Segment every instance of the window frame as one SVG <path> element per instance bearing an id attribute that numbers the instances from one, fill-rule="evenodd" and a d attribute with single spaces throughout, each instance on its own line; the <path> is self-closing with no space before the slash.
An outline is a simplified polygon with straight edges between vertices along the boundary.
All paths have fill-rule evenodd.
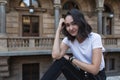
<path id="1" fill-rule="evenodd" d="M 113 31 L 114 29 L 113 29 L 114 27 L 113 27 L 113 24 L 114 24 L 114 14 L 112 10 L 108 5 L 104 4 L 104 8 L 106 9 L 103 11 L 103 15 L 102 18 L 103 20 L 102 20 L 102 33 L 103 35 L 112 35 L 113 34 Z M 108 19 L 110 23 L 108 24 Z M 108 33 L 108 30 L 110 31 L 110 33 Z M 109 25 L 109 28 L 108 28 L 108 25 Z M 113 16 L 110 15 L 112 14 Z M 107 30 L 107 29 L 109 29 Z"/>
<path id="2" fill-rule="evenodd" d="M 39 24 L 40 26 L 39 21 L 40 23 L 39 16 L 35 15 L 22 15 L 22 36 L 25 37 L 36 37 L 34 36 L 39 37 L 40 30 L 39 26 L 40 28 Z M 24 33 L 24 29 L 23 31 L 24 27 L 23 24 L 24 26 L 23 21 L 23 17 L 25 16 L 30 18 L 30 23 L 29 25 L 28 23 L 30 31 L 28 33 Z M 34 33 L 31 31 L 33 31 L 32 27 L 33 28 L 32 24 L 33 20 L 31 18 L 32 18 L 35 17 L 38 19 L 38 33 Z"/>

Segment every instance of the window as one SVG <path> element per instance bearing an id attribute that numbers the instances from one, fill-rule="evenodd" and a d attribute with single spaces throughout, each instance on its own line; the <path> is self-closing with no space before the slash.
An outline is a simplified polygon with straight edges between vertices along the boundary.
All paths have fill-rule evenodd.
<path id="1" fill-rule="evenodd" d="M 35 8 L 40 7 L 38 0 L 22 0 L 20 3 L 20 7 L 29 7 L 33 6 Z"/>
<path id="2" fill-rule="evenodd" d="M 63 10 L 69 10 L 73 8 L 79 9 L 77 4 L 76 3 L 72 1 L 69 1 L 65 3 L 63 7 Z"/>
<path id="3" fill-rule="evenodd" d="M 112 25 L 112 19 L 109 17 L 107 17 L 106 24 L 107 24 L 106 27 L 106 33 L 109 34 L 107 35 L 112 34 L 112 30 L 111 32 L 112 28 L 111 29 Z"/>
<path id="4" fill-rule="evenodd" d="M 78 5 L 73 1 L 67 1 L 63 6 L 62 17 L 65 17 L 66 12 L 69 10 L 74 9 L 72 8 L 79 9 Z"/>
<path id="5" fill-rule="evenodd" d="M 25 36 L 39 36 L 39 17 L 37 16 L 23 15 L 22 18 L 22 35 Z"/>
<path id="6" fill-rule="evenodd" d="M 105 70 L 109 72 L 110 72 L 113 71 L 111 72 L 116 71 L 116 66 L 117 68 L 116 63 L 116 57 L 106 57 L 105 60 Z"/>
<path id="7" fill-rule="evenodd" d="M 114 58 L 110 58 L 109 61 L 109 70 L 115 70 L 115 59 Z"/>
<path id="8" fill-rule="evenodd" d="M 106 58 L 104 59 L 105 63 L 105 70 L 107 70 L 107 59 Z"/>
<path id="9" fill-rule="evenodd" d="M 23 79 L 21 80 L 39 80 L 39 64 L 38 63 L 34 63 L 32 64 L 23 64 L 22 67 L 22 72 L 23 70 L 22 77 Z"/>
<path id="10" fill-rule="evenodd" d="M 114 16 L 112 11 L 111 10 L 109 6 L 105 5 L 104 6 L 103 16 L 102 21 L 103 22 L 102 26 L 103 24 L 102 29 L 102 34 L 107 35 L 111 35 L 112 33 L 113 19 Z"/>

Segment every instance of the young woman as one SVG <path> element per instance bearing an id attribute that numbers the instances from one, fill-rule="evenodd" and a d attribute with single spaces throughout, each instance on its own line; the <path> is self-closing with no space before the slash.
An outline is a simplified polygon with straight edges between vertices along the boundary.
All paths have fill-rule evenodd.
<path id="1" fill-rule="evenodd" d="M 99 34 L 92 32 L 91 26 L 87 23 L 85 19 L 83 14 L 79 11 L 76 9 L 71 9 L 66 15 L 65 19 L 61 18 L 59 23 L 58 28 L 56 31 L 56 34 L 53 47 L 52 53 L 52 57 L 55 59 L 56 59 L 48 70 L 44 75 L 41 80 L 56 80 L 58 76 L 62 73 L 63 73 L 67 80 L 106 80 L 106 76 L 105 74 L 104 67 L 105 67 L 103 54 L 104 48 L 102 44 L 101 37 Z M 59 44 L 60 40 L 60 35 L 61 31 L 65 36 L 66 37 L 62 40 L 61 44 Z M 71 49 L 73 56 L 66 54 L 66 52 L 69 48 Z"/>

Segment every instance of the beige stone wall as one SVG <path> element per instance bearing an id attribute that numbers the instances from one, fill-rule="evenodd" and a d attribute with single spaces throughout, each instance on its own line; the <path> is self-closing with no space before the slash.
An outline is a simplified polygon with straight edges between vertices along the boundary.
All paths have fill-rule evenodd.
<path id="1" fill-rule="evenodd" d="M 50 0 L 39 0 L 40 4 L 41 4 L 41 8 L 47 9 L 47 12 L 43 13 L 37 12 L 31 15 L 38 15 L 39 17 L 43 16 L 42 17 L 40 21 L 40 29 L 43 29 L 40 32 L 40 36 L 45 37 L 53 37 L 55 32 L 54 29 L 54 6 L 52 1 Z M 29 15 L 27 11 L 21 11 L 21 12 L 16 10 L 14 7 L 18 7 L 19 3 L 19 1 L 17 0 L 13 1 L 15 0 L 11 1 L 9 5 L 10 5 L 10 9 L 8 13 L 7 14 L 7 21 L 6 25 L 7 29 L 6 29 L 9 36 L 21 36 L 22 32 L 22 26 L 21 19 L 22 21 L 21 17 L 22 13 Z M 94 32 L 97 32 L 97 16 L 96 7 L 95 7 L 96 5 L 94 0 L 93 1 L 91 0 L 75 0 L 76 4 L 78 4 L 79 9 L 84 12 L 86 19 L 92 27 Z M 114 1 L 114 3 L 105 0 L 106 5 L 108 3 L 112 9 L 115 12 L 114 16 L 115 15 L 113 23 L 113 34 L 118 35 L 120 34 L 120 30 L 119 25 L 120 27 L 119 21 L 120 23 L 119 17 L 119 13 L 117 4 L 119 3 Z M 61 2 L 62 7 L 67 0 L 65 0 Z M 13 6 L 12 3 L 15 3 Z M 90 12 L 94 12 L 94 14 L 92 13 Z M 88 14 L 89 13 L 91 14 Z M 40 14 L 42 15 L 39 15 Z"/>
<path id="2" fill-rule="evenodd" d="M 21 57 L 23 56 L 19 57 L 10 57 L 9 62 L 9 64 L 10 68 L 9 66 L 10 70 L 9 68 L 10 76 L 5 78 L 1 79 L 0 80 L 22 80 L 22 64 L 35 63 L 39 63 L 39 68 L 40 72 L 39 70 L 40 73 L 39 78 L 41 78 L 52 63 L 53 60 L 52 59 L 50 55 L 48 56 L 27 56 Z M 61 74 L 57 80 L 64 80 L 64 76 L 62 75 Z"/>
<path id="3" fill-rule="evenodd" d="M 45 72 L 51 64 L 52 63 L 52 59 L 49 54 L 49 56 L 37 56 L 15 57 L 10 57 L 10 76 L 5 78 L 0 78 L 0 80 L 22 80 L 22 64 L 29 63 L 39 63 L 40 65 L 40 78 L 42 77 Z M 40 17 L 40 29 L 42 29 L 40 33 L 41 36 L 44 37 L 54 37 L 54 32 L 55 34 L 54 27 L 54 9 L 52 0 L 39 0 L 41 4 L 41 8 L 44 8 L 48 10 L 45 13 L 37 12 L 31 15 L 37 15 Z M 30 15 L 27 11 L 21 11 L 21 12 L 16 10 L 15 7 L 17 7 L 19 3 L 19 0 L 11 0 L 9 6 L 9 10 L 6 15 L 6 30 L 8 34 L 8 36 L 17 36 L 17 37 L 21 36 L 22 31 L 21 16 L 23 13 L 29 15 Z M 79 6 L 80 10 L 84 12 L 85 14 L 85 17 L 86 19 L 93 29 L 94 32 L 97 32 L 97 12 L 94 14 L 89 15 L 85 13 L 89 12 L 95 11 L 95 2 L 91 0 L 75 0 L 75 1 Z M 113 35 L 119 35 L 120 33 L 120 21 L 119 16 L 120 12 L 119 11 L 118 2 L 113 1 L 115 2 L 110 2 L 114 0 L 105 0 L 106 5 L 108 3 L 115 13 L 113 24 Z M 120 72 L 120 64 L 118 64 L 120 61 L 120 54 L 118 53 L 119 54 L 114 53 L 110 53 L 110 54 L 105 55 L 105 59 L 106 58 L 114 57 L 116 60 L 116 71 Z M 60 76 L 58 80 L 63 80 L 63 76 Z M 66 1 L 68 0 L 62 0 L 62 6 Z"/>
<path id="4" fill-rule="evenodd" d="M 43 26 L 42 31 L 43 29 L 42 33 L 42 37 L 53 37 L 54 35 L 54 14 L 53 16 L 54 12 L 53 2 L 50 0 L 39 0 L 41 4 L 41 7 L 47 9 L 47 12 L 45 13 L 43 13 L 43 18 L 42 23 L 43 21 L 42 26 L 43 24 L 42 28 Z"/>
<path id="5" fill-rule="evenodd" d="M 45 13 L 47 14 L 43 14 L 43 36 L 48 37 L 53 37 L 55 32 L 54 31 L 54 17 L 52 15 Z"/>
<path id="6" fill-rule="evenodd" d="M 45 37 L 53 37 L 55 32 L 54 29 L 54 10 L 53 3 L 52 1 L 44 0 L 39 0 L 41 5 L 41 8 L 43 8 L 47 9 L 47 12 L 43 13 L 39 13 L 43 15 L 42 16 L 41 22 L 40 20 L 40 27 L 43 27 L 40 29 L 42 29 L 40 33 L 40 36 Z M 6 23 L 7 21 L 6 25 L 7 29 L 6 29 L 9 37 L 10 36 L 15 36 L 13 37 L 17 36 L 21 36 L 22 32 L 21 27 L 22 27 L 21 20 L 23 19 L 20 19 L 22 14 L 23 13 L 29 15 L 27 11 L 22 11 L 22 13 L 21 12 L 14 9 L 14 7 L 18 7 L 19 3 L 18 5 L 19 1 L 14 1 L 16 2 L 12 2 L 16 4 L 12 5 L 11 5 L 12 1 L 10 4 L 11 6 L 11 10 L 7 13 L 7 18 Z M 38 14 L 38 13 L 34 13 L 34 15 L 38 15 L 39 16 L 41 17 L 41 15 L 39 15 Z M 83 8 L 85 6 L 84 4 Z"/>
<path id="7" fill-rule="evenodd" d="M 111 52 L 113 53 L 105 53 L 106 65 L 106 72 L 107 74 L 111 74 L 112 72 L 113 75 L 117 73 L 117 74 L 120 73 L 120 63 L 119 65 L 120 59 L 120 53 L 118 52 L 119 53 L 115 52 Z M 108 71 L 110 70 L 108 70 L 109 64 L 108 66 L 109 62 L 110 59 L 112 59 L 110 58 L 115 59 L 115 69 L 113 70 Z"/>
<path id="8" fill-rule="evenodd" d="M 11 1 L 10 4 L 9 9 L 10 9 L 6 16 L 6 31 L 9 37 L 10 36 L 15 36 L 13 37 L 18 36 L 16 37 L 22 36 L 22 15 L 25 15 L 26 12 L 26 15 L 36 15 L 40 17 L 39 28 L 40 30 L 39 35 L 42 37 L 50 37 L 54 35 L 54 18 L 53 13 L 54 13 L 52 1 L 50 0 L 39 0 L 41 7 L 42 8 L 46 9 L 47 11 L 45 13 L 39 12 L 35 12 L 34 14 L 30 14 L 29 12 L 25 10 L 21 11 L 22 10 L 17 10 L 14 8 L 19 7 L 19 2 L 21 1 L 16 0 L 15 1 Z M 15 5 L 12 5 L 13 4 Z"/>
<path id="9" fill-rule="evenodd" d="M 113 31 L 114 29 L 114 34 L 119 35 L 120 33 L 120 19 L 118 15 L 116 16 L 115 16 L 114 20 L 114 24 Z"/>
<path id="10" fill-rule="evenodd" d="M 11 12 L 6 14 L 6 31 L 9 37 L 10 36 L 18 36 L 19 32 L 19 13 L 15 11 L 11 11 Z"/>

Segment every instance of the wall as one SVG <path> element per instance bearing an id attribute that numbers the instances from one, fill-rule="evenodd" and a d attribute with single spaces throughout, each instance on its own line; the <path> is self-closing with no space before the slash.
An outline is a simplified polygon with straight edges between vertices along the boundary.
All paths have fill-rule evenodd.
<path id="1" fill-rule="evenodd" d="M 0 80 L 22 80 L 22 64 L 35 63 L 39 63 L 40 67 L 39 65 L 40 74 L 39 77 L 41 78 L 46 71 L 48 69 L 52 62 L 53 61 L 50 55 L 45 55 L 47 56 L 26 56 L 14 57 L 10 57 L 9 61 L 10 69 L 10 76 L 5 78 L 1 79 Z M 64 80 L 63 76 L 64 77 L 65 76 L 61 75 L 57 80 Z"/>

